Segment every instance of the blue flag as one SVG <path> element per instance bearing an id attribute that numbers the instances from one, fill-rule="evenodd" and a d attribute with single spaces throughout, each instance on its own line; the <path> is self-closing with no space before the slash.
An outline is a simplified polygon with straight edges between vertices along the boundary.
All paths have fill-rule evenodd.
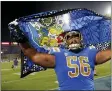
<path id="1" fill-rule="evenodd" d="M 55 11 L 41 12 L 43 13 L 34 14 L 27 16 L 21 17 L 17 20 L 19 28 L 21 29 L 29 41 L 29 42 L 34 48 L 40 52 L 48 53 L 51 47 L 52 47 L 56 46 L 65 48 L 64 41 L 63 42 L 60 38 L 60 36 L 63 37 L 63 33 L 67 31 L 79 30 L 81 33 L 83 37 L 83 43 L 85 47 L 90 45 L 94 45 L 99 50 L 104 50 L 110 46 L 111 36 L 111 30 L 110 26 L 111 24 L 111 20 L 103 16 L 98 14 L 93 11 L 86 9 L 69 9 L 67 10 Z M 25 61 L 29 64 L 31 64 L 27 62 L 29 61 Z"/>

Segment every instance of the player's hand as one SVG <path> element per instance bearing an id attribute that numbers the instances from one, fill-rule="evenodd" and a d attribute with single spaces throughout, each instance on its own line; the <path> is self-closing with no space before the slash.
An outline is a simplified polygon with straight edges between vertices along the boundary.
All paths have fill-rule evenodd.
<path id="1" fill-rule="evenodd" d="M 11 39 L 15 41 L 16 42 L 20 43 L 24 43 L 28 41 L 28 40 L 25 36 L 24 34 L 20 29 L 18 25 L 17 19 L 15 19 L 15 20 L 8 24 L 10 31 L 10 33 Z"/>

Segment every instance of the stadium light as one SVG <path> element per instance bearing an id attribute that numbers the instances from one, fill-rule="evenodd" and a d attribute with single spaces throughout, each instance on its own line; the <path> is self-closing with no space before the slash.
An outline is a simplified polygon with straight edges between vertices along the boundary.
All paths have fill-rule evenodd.
<path id="1" fill-rule="evenodd" d="M 69 14 L 65 14 L 63 15 L 64 21 L 66 24 L 69 24 L 70 17 Z"/>
<path id="2" fill-rule="evenodd" d="M 109 15 L 111 15 L 111 6 L 108 6 L 106 10 L 106 14 Z"/>

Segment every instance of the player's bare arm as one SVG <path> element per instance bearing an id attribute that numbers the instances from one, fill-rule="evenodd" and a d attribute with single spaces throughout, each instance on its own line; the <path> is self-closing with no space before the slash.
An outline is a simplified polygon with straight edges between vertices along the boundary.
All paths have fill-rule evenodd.
<path id="1" fill-rule="evenodd" d="M 96 64 L 101 64 L 106 62 L 111 59 L 111 49 L 106 49 L 108 50 L 103 50 L 98 52 L 96 56 Z"/>
<path id="2" fill-rule="evenodd" d="M 44 53 L 40 53 L 38 52 L 27 43 L 20 43 L 19 45 L 24 54 L 25 55 L 30 58 L 33 62 L 39 65 L 44 67 L 48 67 L 51 68 L 55 66 L 55 56 L 48 54 Z"/>

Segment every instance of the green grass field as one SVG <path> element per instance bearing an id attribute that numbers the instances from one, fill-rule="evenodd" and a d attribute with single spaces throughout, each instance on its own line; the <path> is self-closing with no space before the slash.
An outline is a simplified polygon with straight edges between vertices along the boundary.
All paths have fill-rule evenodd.
<path id="1" fill-rule="evenodd" d="M 4 90 L 51 90 L 55 88 L 58 88 L 58 84 L 56 83 L 57 79 L 56 81 L 56 76 L 54 71 L 53 69 L 49 69 L 46 71 L 36 72 L 29 75 L 24 78 L 20 78 L 20 66 L 16 69 L 14 70 L 11 68 L 12 62 L 3 62 L 5 63 L 1 63 L 1 89 Z M 111 74 L 111 70 L 110 67 L 111 65 L 109 60 L 107 63 L 97 66 L 96 67 L 97 73 L 99 75 L 94 77 L 97 78 L 109 75 Z"/>

